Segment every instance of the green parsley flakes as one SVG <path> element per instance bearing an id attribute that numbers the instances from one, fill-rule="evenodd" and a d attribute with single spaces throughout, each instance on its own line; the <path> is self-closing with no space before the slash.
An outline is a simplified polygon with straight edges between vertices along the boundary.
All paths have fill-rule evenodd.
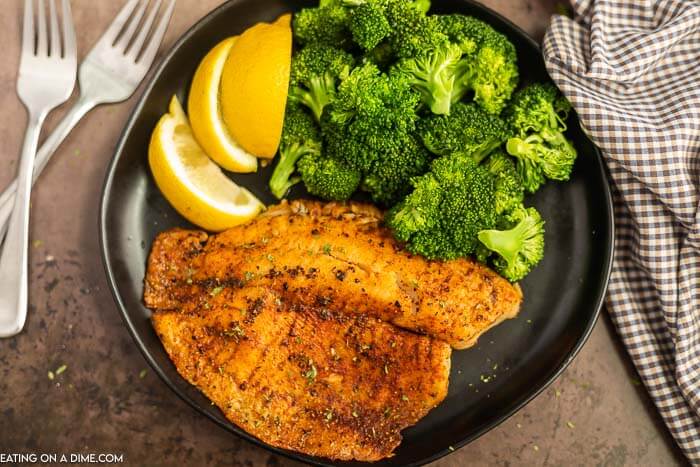
<path id="1" fill-rule="evenodd" d="M 317 370 L 312 360 L 309 360 L 309 365 L 310 367 L 304 375 L 308 382 L 310 384 L 314 382 L 317 375 Z"/>

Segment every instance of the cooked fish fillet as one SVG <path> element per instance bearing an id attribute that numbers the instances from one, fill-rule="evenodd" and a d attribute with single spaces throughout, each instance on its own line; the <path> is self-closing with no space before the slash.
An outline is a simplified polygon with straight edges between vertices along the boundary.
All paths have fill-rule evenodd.
<path id="1" fill-rule="evenodd" d="M 400 431 L 416 422 L 443 400 L 447 393 L 451 350 L 446 343 L 406 331 L 368 315 L 347 315 L 330 311 L 322 307 L 297 305 L 281 301 L 274 291 L 266 287 L 246 286 L 242 288 L 216 288 L 204 295 L 192 296 L 176 311 L 155 311 L 152 322 L 167 352 L 181 375 L 198 388 L 220 408 L 229 420 L 268 444 L 313 455 L 342 460 L 374 461 L 389 456 L 401 440 Z M 185 288 L 184 282 L 172 282 L 171 288 Z M 180 232 L 179 236 L 189 242 L 189 237 Z"/>
<path id="2" fill-rule="evenodd" d="M 371 315 L 401 327 L 442 339 L 458 350 L 469 347 L 489 328 L 517 314 L 522 298 L 521 290 L 486 267 L 467 258 L 447 262 L 431 261 L 409 254 L 393 239 L 389 231 L 381 225 L 382 213 L 374 207 L 359 203 L 323 203 L 312 201 L 296 201 L 273 207 L 251 222 L 212 237 L 202 232 L 171 231 L 160 235 L 153 249 L 145 293 L 146 302 L 157 308 L 177 308 L 180 301 L 192 295 L 205 294 L 216 286 L 238 287 L 254 285 L 276 291 L 282 299 L 339 312 Z M 185 247 L 189 253 L 181 262 L 168 257 Z M 191 284 L 180 287 L 172 287 L 184 274 Z"/>

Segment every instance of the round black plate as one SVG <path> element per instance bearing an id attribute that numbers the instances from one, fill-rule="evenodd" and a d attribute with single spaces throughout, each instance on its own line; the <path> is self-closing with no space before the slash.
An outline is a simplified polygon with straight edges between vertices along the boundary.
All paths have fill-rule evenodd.
<path id="1" fill-rule="evenodd" d="M 522 282 L 525 297 L 523 309 L 518 318 L 504 323 L 481 337 L 476 347 L 453 354 L 449 394 L 443 403 L 417 424 L 404 432 L 404 439 L 395 456 L 374 465 L 421 464 L 438 458 L 474 439 L 506 419 L 544 389 L 570 362 L 586 340 L 600 311 L 610 271 L 613 243 L 613 226 L 611 196 L 599 152 L 581 131 L 577 122 L 572 120 L 570 134 L 580 154 L 569 183 L 550 183 L 527 201 L 539 209 L 547 223 L 545 260 Z M 277 453 L 314 464 L 325 465 L 330 461 L 272 448 L 252 437 L 231 423 L 196 389 L 181 378 L 170 361 L 149 322 L 149 310 L 142 304 L 142 285 L 147 257 L 154 235 L 171 227 L 189 225 L 167 203 L 156 188 L 148 169 L 147 150 L 150 134 L 174 93 L 184 102 L 191 78 L 199 61 L 211 47 L 226 37 L 237 34 L 257 22 L 273 20 L 284 12 L 298 9 L 303 3 L 280 0 L 239 0 L 229 2 L 210 13 L 183 36 L 166 56 L 133 112 L 121 138 L 106 177 L 101 207 L 100 236 L 104 263 L 114 297 L 136 344 L 153 368 L 171 389 L 195 408 L 228 430 Z M 521 30 L 505 19 L 484 7 L 465 0 L 434 4 L 434 12 L 458 12 L 479 17 L 507 35 L 517 47 L 523 82 L 548 79 L 538 45 Z M 231 176 L 267 203 L 275 202 L 267 188 L 269 168 L 255 174 Z M 304 196 L 300 189 L 293 197 Z"/>

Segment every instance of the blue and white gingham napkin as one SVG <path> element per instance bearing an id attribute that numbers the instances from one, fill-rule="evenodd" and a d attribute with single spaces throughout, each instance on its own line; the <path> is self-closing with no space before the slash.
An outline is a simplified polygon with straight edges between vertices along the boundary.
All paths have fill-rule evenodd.
<path id="1" fill-rule="evenodd" d="M 606 304 L 613 321 L 645 385 L 668 428 L 690 461 L 700 465 L 700 66 L 700 0 L 573 0 L 574 19 L 554 15 L 544 40 L 543 51 L 548 72 L 576 109 L 585 131 L 602 150 L 610 172 L 615 207 L 617 244 Z"/>

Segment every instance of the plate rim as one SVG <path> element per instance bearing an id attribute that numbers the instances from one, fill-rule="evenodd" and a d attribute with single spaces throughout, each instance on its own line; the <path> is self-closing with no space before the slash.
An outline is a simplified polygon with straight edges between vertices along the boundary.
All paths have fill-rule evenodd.
<path id="1" fill-rule="evenodd" d="M 242 0 L 229 0 L 210 11 L 184 32 L 161 58 L 151 72 L 120 134 L 105 174 L 100 198 L 98 239 L 102 262 L 112 297 L 131 336 L 145 360 L 162 381 L 181 399 L 198 412 L 224 429 L 266 450 L 293 460 L 320 466 L 334 466 L 333 461 L 269 445 L 229 421 L 216 418 L 207 412 L 169 379 L 143 342 L 129 316 L 127 308 L 119 292 L 118 284 L 112 266 L 112 256 L 108 250 L 107 211 L 117 165 L 122 156 L 127 136 L 135 126 L 135 121 L 145 105 L 145 97 L 151 93 L 164 69 L 179 50 L 198 31 L 203 28 L 224 10 L 231 8 Z M 418 466 L 435 461 L 470 443 L 495 428 L 518 412 L 551 385 L 573 361 L 588 340 L 601 313 L 610 280 L 616 243 L 614 209 L 608 170 L 603 161 L 602 152 L 584 131 L 585 138 L 589 140 L 595 157 L 595 164 L 602 179 L 607 222 L 609 226 L 603 263 L 604 267 L 601 284 L 595 302 L 595 308 L 580 336 L 570 352 L 554 370 L 545 379 L 543 384 L 501 416 L 447 449 L 440 450 L 432 455 L 405 465 Z M 505 16 L 474 0 L 458 0 L 474 9 L 497 18 L 508 26 L 532 47 L 541 51 L 541 47 L 534 38 Z"/>

